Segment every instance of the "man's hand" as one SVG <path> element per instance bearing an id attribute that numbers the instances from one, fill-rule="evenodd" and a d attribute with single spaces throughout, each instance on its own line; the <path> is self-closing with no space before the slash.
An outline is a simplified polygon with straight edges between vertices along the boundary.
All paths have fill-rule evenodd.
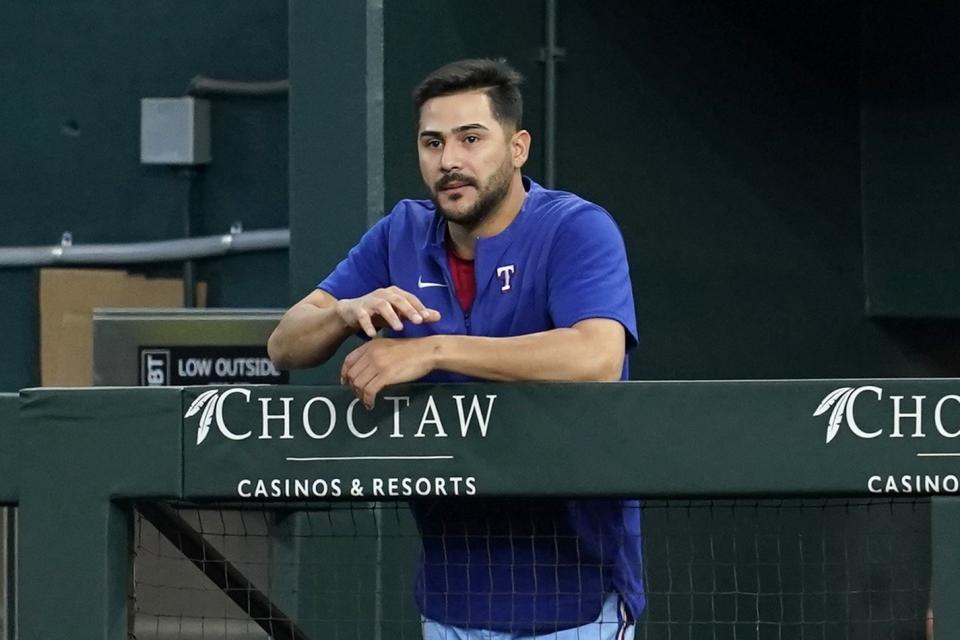
<path id="1" fill-rule="evenodd" d="M 368 337 L 373 338 L 378 329 L 388 325 L 396 331 L 403 331 L 403 318 L 417 324 L 435 322 L 440 319 L 440 312 L 427 308 L 415 295 L 395 286 L 379 289 L 359 298 L 338 300 L 336 304 L 337 313 L 345 324 L 354 330 L 363 330 Z"/>
<path id="2" fill-rule="evenodd" d="M 379 392 L 388 385 L 418 380 L 429 373 L 434 369 L 434 355 L 435 349 L 430 338 L 415 338 L 411 339 L 378 339 L 370 341 L 353 351 L 345 358 L 341 372 L 341 382 L 351 387 L 356 396 L 361 400 L 368 409 L 372 408 Z"/>

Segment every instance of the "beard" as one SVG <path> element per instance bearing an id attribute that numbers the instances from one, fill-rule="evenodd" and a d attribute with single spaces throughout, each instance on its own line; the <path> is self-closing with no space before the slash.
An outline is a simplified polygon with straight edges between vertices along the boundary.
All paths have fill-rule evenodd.
<path id="1" fill-rule="evenodd" d="M 438 181 L 430 191 L 430 197 L 436 208 L 447 221 L 458 224 L 467 229 L 475 229 L 487 219 L 505 199 L 509 191 L 514 169 L 509 154 L 497 170 L 482 187 L 478 185 L 476 180 L 459 173 L 451 173 L 446 175 Z M 441 189 L 446 185 L 452 183 L 462 183 L 474 187 L 477 191 L 477 197 L 475 203 L 464 211 L 451 210 L 441 205 L 438 195 Z"/>

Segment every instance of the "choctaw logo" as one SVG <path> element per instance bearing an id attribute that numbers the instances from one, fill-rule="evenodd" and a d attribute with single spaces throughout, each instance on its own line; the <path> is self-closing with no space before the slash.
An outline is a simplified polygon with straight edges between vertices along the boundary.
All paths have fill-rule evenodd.
<path id="1" fill-rule="evenodd" d="M 893 405 L 890 425 L 875 424 L 865 427 L 858 423 L 854 407 L 863 394 L 880 402 L 884 402 L 884 391 L 877 386 L 867 385 L 857 387 L 841 387 L 832 391 L 823 398 L 812 416 L 821 416 L 830 412 L 826 432 L 826 443 L 830 444 L 845 423 L 853 435 L 862 439 L 871 439 L 884 435 L 889 426 L 888 438 L 923 438 L 927 436 L 930 413 L 937 434 L 945 438 L 960 438 L 960 396 L 951 394 L 939 397 L 931 412 L 928 397 L 924 395 L 891 395 L 886 398 Z M 953 426 L 944 423 L 948 412 Z"/>
<path id="2" fill-rule="evenodd" d="M 214 418 L 215 413 L 219 412 L 222 423 L 222 404 L 227 395 L 219 396 L 221 390 L 217 389 L 213 389 L 204 392 L 197 397 L 191 404 L 184 416 L 185 419 L 192 417 L 202 410 L 199 420 L 196 445 L 200 445 L 203 442 L 209 432 L 209 428 Z M 242 391 L 237 388 L 230 391 Z M 247 396 L 249 399 L 249 393 L 247 390 Z"/>
<path id="3" fill-rule="evenodd" d="M 857 426 L 852 414 L 853 403 L 849 401 L 855 392 L 853 387 L 841 387 L 828 394 L 820 403 L 813 416 L 823 415 L 833 407 L 827 427 L 826 438 L 826 443 L 830 443 L 837 434 L 843 420 L 846 408 L 850 406 L 850 411 L 847 412 L 849 424 Z M 866 434 L 860 437 L 871 437 Z M 856 391 L 858 393 L 866 386 Z"/>
<path id="4" fill-rule="evenodd" d="M 221 434 L 229 440 L 238 441 L 253 437 L 253 427 L 257 428 L 256 440 L 293 439 L 299 432 L 312 440 L 324 440 L 334 433 L 339 424 L 343 424 L 351 437 L 363 440 L 379 434 L 384 438 L 397 439 L 406 437 L 423 438 L 472 437 L 475 432 L 481 438 L 486 438 L 497 394 L 484 395 L 485 404 L 478 395 L 426 396 L 422 409 L 411 407 L 412 398 L 408 396 L 384 396 L 381 400 L 389 404 L 392 410 L 384 427 L 372 422 L 376 417 L 362 410 L 357 410 L 360 400 L 355 398 L 339 406 L 327 396 L 314 396 L 304 401 L 293 397 L 258 397 L 259 409 L 249 420 L 239 420 L 234 426 L 244 425 L 249 428 L 241 433 L 230 429 L 224 418 L 224 407 L 230 396 L 241 395 L 245 404 L 251 404 L 252 396 L 250 389 L 238 387 L 202 391 L 183 414 L 185 420 L 198 415 L 196 445 L 203 443 L 214 425 Z M 444 404 L 449 405 L 444 413 L 440 411 Z M 456 420 L 450 418 L 455 408 Z"/>

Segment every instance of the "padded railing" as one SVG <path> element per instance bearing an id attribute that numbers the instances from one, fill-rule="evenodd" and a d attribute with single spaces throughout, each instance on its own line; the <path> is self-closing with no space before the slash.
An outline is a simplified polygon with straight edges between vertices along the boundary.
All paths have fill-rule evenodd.
<path id="1" fill-rule="evenodd" d="M 534 384 L 416 385 L 388 389 L 370 412 L 340 387 L 255 387 L 28 389 L 16 397 L 0 395 L 0 503 L 17 505 L 19 637 L 121 640 L 127 633 L 128 548 L 134 501 L 401 500 L 414 495 L 695 497 L 699 498 L 836 496 L 935 495 L 932 505 L 932 594 L 939 638 L 960 636 L 960 610 L 953 605 L 960 596 L 960 505 L 956 499 L 960 434 L 960 380 L 799 380 L 795 381 L 650 382 L 594 384 Z"/>

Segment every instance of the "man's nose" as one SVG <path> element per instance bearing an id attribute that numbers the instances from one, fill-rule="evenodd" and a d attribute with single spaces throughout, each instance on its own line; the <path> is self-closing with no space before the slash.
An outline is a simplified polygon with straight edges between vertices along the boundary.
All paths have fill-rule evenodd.
<path id="1" fill-rule="evenodd" d="M 450 145 L 445 145 L 441 154 L 441 168 L 443 171 L 448 173 L 462 168 L 462 157 L 456 144 L 452 144 Z"/>

